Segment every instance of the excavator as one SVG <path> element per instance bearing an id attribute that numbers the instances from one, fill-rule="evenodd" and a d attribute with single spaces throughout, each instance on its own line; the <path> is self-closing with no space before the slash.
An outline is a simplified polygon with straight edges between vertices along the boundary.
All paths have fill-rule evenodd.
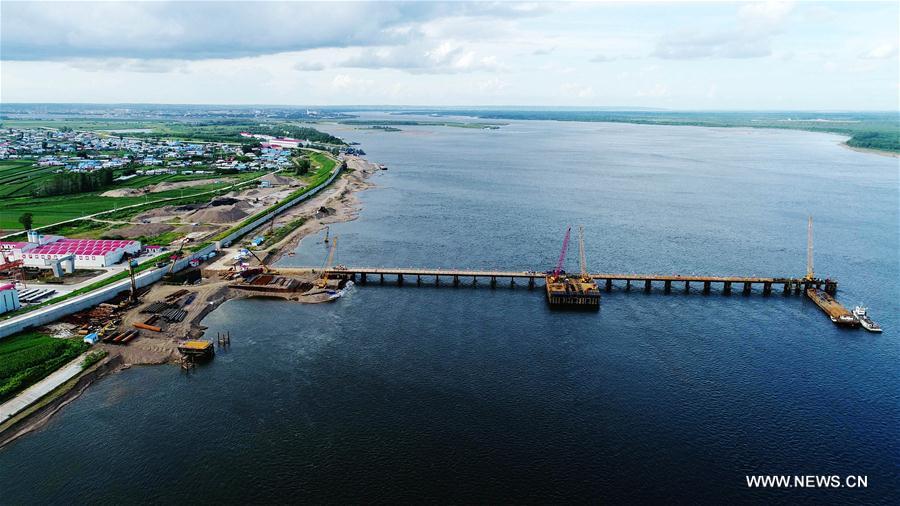
<path id="1" fill-rule="evenodd" d="M 327 271 L 333 266 L 338 239 L 337 235 L 332 240 L 329 253 L 323 266 L 323 273 L 315 285 L 319 288 L 326 288 L 328 284 L 329 278 Z"/>

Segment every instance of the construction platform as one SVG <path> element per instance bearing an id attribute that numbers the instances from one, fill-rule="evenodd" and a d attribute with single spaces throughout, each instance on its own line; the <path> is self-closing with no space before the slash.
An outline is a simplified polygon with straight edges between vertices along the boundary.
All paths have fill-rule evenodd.
<path id="1" fill-rule="evenodd" d="M 552 274 L 545 277 L 546 294 L 549 305 L 554 308 L 570 308 L 598 310 L 600 305 L 601 295 L 596 282 L 590 278 L 568 277 L 563 273 L 556 275 Z"/>
<path id="2" fill-rule="evenodd" d="M 183 355 L 201 359 L 211 358 L 215 353 L 213 344 L 211 341 L 201 340 L 190 340 L 182 342 L 178 345 L 178 349 Z"/>

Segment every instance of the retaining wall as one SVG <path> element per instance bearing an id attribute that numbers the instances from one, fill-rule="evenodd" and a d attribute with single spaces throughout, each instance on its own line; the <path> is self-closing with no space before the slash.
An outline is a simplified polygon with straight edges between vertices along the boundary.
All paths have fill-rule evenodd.
<path id="1" fill-rule="evenodd" d="M 27 329 L 50 323 L 60 318 L 89 308 L 111 299 L 120 293 L 130 289 L 130 279 L 126 278 L 91 292 L 70 298 L 62 302 L 38 309 L 0 322 L 0 339 Z M 160 268 L 154 268 L 136 275 L 135 279 L 138 289 L 147 286 L 161 279 L 168 272 L 170 265 Z M 183 258 L 176 261 L 172 271 L 176 272 L 186 268 L 191 260 L 207 254 L 215 250 L 215 245 L 211 244 L 206 247 Z"/>

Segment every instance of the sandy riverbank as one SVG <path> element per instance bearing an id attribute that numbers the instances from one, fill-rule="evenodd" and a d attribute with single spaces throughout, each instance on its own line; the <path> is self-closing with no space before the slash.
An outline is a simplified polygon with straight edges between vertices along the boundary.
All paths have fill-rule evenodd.
<path id="1" fill-rule="evenodd" d="M 329 224 L 351 221 L 358 217 L 360 209 L 359 199 L 355 193 L 375 186 L 368 179 L 374 174 L 380 172 L 379 165 L 358 157 L 351 156 L 346 158 L 348 170 L 326 191 L 312 199 L 307 206 L 300 206 L 285 213 L 277 219 L 275 227 L 303 216 L 308 220 L 300 227 L 291 232 L 280 241 L 266 249 L 274 248 L 278 251 L 267 259 L 268 264 L 276 263 L 282 256 L 295 250 L 301 240 L 305 237 L 323 230 Z M 326 209 L 327 213 L 317 212 L 322 208 Z"/>
<path id="2" fill-rule="evenodd" d="M 839 144 L 847 149 L 863 153 L 873 154 L 893 158 L 900 158 L 900 153 L 886 151 L 875 149 L 865 148 L 861 148 L 848 145 L 845 141 Z"/>

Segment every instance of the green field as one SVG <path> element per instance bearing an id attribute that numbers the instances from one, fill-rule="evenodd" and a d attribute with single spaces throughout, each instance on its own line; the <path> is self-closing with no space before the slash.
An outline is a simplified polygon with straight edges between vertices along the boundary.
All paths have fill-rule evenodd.
<path id="1" fill-rule="evenodd" d="M 146 207 L 119 215 L 119 219 L 153 208 L 152 202 L 160 199 L 176 197 L 187 197 L 213 190 L 217 190 L 258 177 L 265 172 L 249 172 L 224 176 L 219 175 L 179 176 L 171 175 L 149 176 L 139 176 L 112 186 L 108 189 L 125 188 L 137 188 L 165 181 L 172 182 L 205 179 L 229 179 L 230 182 L 212 183 L 130 197 L 100 197 L 101 192 L 45 197 L 28 197 L 24 196 L 0 199 L 0 230 L 15 230 L 23 228 L 17 219 L 25 212 L 33 213 L 34 226 L 38 227 L 135 204 L 148 203 Z M 167 201 L 158 205 L 168 205 Z M 112 219 L 115 217 L 104 217 L 104 219 Z"/>
<path id="2" fill-rule="evenodd" d="M 31 332 L 16 335 L 0 340 L 0 403 L 8 400 L 21 391 L 39 381 L 89 348 L 80 338 L 66 339 L 57 339 L 38 333 Z"/>

